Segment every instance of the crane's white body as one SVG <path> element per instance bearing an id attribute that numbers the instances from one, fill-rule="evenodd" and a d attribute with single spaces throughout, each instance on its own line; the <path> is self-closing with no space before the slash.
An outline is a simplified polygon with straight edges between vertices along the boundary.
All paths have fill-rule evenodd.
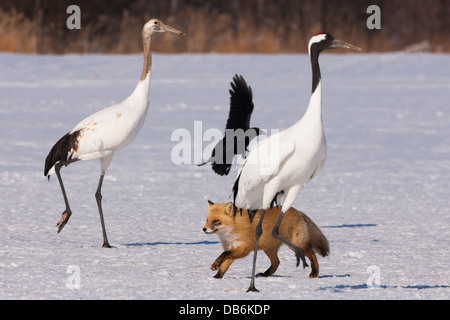
<path id="1" fill-rule="evenodd" d="M 267 209 L 278 192 L 284 191 L 283 211 L 286 212 L 291 206 L 308 181 L 312 179 L 323 166 L 326 158 L 327 151 L 326 140 L 322 123 L 321 100 L 321 83 L 312 94 L 308 108 L 303 117 L 292 126 L 271 136 L 257 144 L 251 151 L 243 165 L 239 174 L 239 187 L 235 202 L 236 207 L 252 210 Z"/>
<path id="2" fill-rule="evenodd" d="M 100 159 L 102 172 L 106 171 L 113 157 L 114 153 L 128 146 L 135 138 L 144 124 L 149 107 L 150 73 L 148 73 L 146 78 L 140 81 L 131 95 L 126 99 L 120 103 L 100 111 L 86 118 L 77 124 L 69 133 L 72 134 L 79 131 L 78 143 L 77 147 L 70 151 L 72 153 L 71 157 L 75 159 L 84 160 Z M 49 174 L 54 173 L 54 166 L 49 172 Z"/>

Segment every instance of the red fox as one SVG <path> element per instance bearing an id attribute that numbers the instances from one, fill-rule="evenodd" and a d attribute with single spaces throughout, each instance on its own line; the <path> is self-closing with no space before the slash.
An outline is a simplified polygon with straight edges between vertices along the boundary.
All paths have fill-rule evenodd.
<path id="1" fill-rule="evenodd" d="M 208 200 L 208 207 L 207 220 L 203 230 L 207 234 L 217 233 L 225 251 L 215 260 L 211 267 L 212 270 L 219 270 L 214 278 L 222 278 L 234 260 L 245 257 L 254 250 L 255 242 L 255 232 L 262 210 L 258 210 L 252 223 L 251 223 L 246 210 L 243 210 L 242 215 L 238 212 L 235 216 L 232 203 L 223 203 L 215 204 Z M 303 249 L 305 256 L 309 258 L 312 270 L 308 277 L 316 279 L 319 275 L 319 265 L 315 253 L 316 252 L 325 258 L 329 253 L 329 245 L 326 238 L 315 223 L 305 214 L 291 207 L 287 212 L 279 228 L 279 234 L 297 246 Z M 263 250 L 269 258 L 271 262 L 271 266 L 263 273 L 256 274 L 258 276 L 269 277 L 277 270 L 280 262 L 277 253 L 280 247 L 284 243 L 272 237 L 272 231 L 281 212 L 279 208 L 275 207 L 267 210 L 262 226 L 263 230 L 260 240 L 258 250 Z"/>

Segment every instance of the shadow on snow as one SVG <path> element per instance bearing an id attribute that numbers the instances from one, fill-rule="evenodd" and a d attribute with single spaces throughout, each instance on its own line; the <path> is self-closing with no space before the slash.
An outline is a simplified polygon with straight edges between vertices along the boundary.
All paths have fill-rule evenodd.
<path id="1" fill-rule="evenodd" d="M 139 246 L 148 246 L 167 245 L 205 245 L 218 244 L 221 242 L 217 241 L 207 241 L 187 242 L 165 242 L 161 241 L 163 242 L 154 242 L 136 243 L 124 244 L 124 246 L 130 246 L 128 247 Z"/>
<path id="2" fill-rule="evenodd" d="M 391 289 L 391 288 L 395 289 L 399 288 L 408 289 L 415 289 L 420 290 L 427 289 L 448 288 L 450 288 L 450 286 L 446 285 L 418 285 L 396 286 L 378 285 L 369 286 L 366 284 L 362 284 L 358 285 L 339 285 L 332 287 L 322 287 L 318 289 L 321 290 L 325 290 L 342 291 L 348 289 L 356 290 L 357 289 Z"/>
<path id="3" fill-rule="evenodd" d="M 323 226 L 320 228 L 353 228 L 370 227 L 374 227 L 378 225 L 376 224 L 341 224 L 343 225 L 331 226 Z"/>

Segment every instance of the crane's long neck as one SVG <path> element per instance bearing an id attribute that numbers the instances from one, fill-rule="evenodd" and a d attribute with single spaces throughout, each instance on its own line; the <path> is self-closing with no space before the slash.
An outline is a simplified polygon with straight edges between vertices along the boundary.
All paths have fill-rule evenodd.
<path id="1" fill-rule="evenodd" d="M 151 64 L 152 60 L 150 48 L 150 34 L 144 29 L 142 33 L 143 44 L 144 54 L 144 59 L 143 68 L 140 80 L 135 89 L 129 98 L 133 101 L 132 105 L 138 110 L 142 113 L 146 113 L 148 109 L 149 103 L 150 82 L 151 68 Z"/>
<path id="2" fill-rule="evenodd" d="M 150 44 L 151 38 L 149 34 L 145 31 L 143 31 L 142 34 L 143 42 L 144 56 L 144 60 L 143 69 L 140 80 L 141 82 L 145 80 L 148 76 L 150 76 L 152 61 L 152 57 L 150 49 Z"/>
<path id="3" fill-rule="evenodd" d="M 312 83 L 312 90 L 309 105 L 304 117 L 312 118 L 316 121 L 322 122 L 322 99 L 321 80 L 321 76 L 319 64 L 318 59 L 320 53 L 315 50 L 311 52 Z"/>
<path id="4" fill-rule="evenodd" d="M 319 55 L 320 54 L 315 51 L 314 50 L 311 54 L 311 58 L 312 78 L 312 93 L 313 95 L 315 91 L 319 85 L 321 81 L 321 75 L 319 63 L 318 61 Z"/>

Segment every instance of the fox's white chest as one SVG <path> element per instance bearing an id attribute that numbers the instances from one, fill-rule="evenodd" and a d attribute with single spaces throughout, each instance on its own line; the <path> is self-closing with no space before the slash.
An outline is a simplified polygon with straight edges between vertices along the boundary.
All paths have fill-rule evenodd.
<path id="1" fill-rule="evenodd" d="M 224 228 L 218 235 L 224 250 L 226 251 L 231 250 L 241 245 L 241 241 L 239 240 L 238 236 L 234 234 L 232 228 Z"/>

